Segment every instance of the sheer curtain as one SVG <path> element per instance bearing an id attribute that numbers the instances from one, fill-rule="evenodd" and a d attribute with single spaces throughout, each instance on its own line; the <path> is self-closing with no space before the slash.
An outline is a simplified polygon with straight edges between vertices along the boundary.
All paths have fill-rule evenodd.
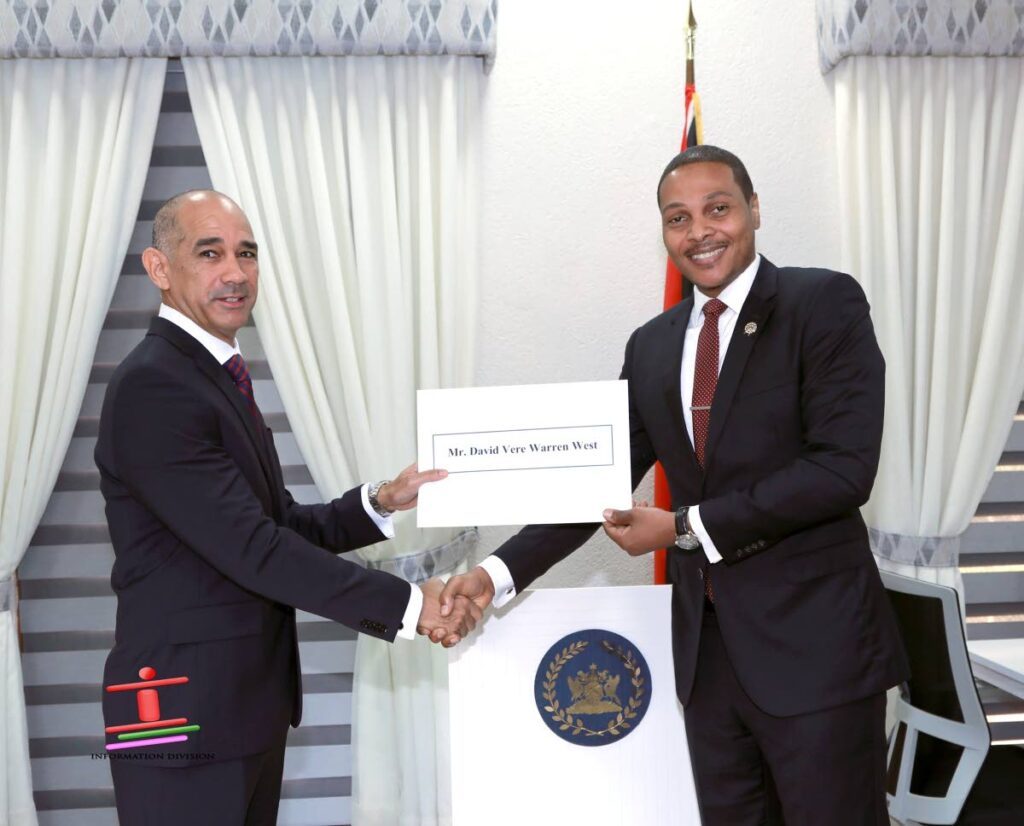
<path id="1" fill-rule="evenodd" d="M 477 183 L 476 160 L 482 61 L 451 57 L 323 58 L 183 58 L 183 63 L 199 134 L 214 185 L 238 200 L 250 217 L 261 248 L 261 293 L 255 316 L 290 423 L 321 495 L 330 498 L 359 482 L 389 477 L 415 459 L 416 389 L 471 384 L 475 315 Z M 354 824 L 435 824 L 449 821 L 446 656 L 423 641 L 389 644 L 359 637 L 353 702 Z M 416 530 L 414 512 L 396 517 L 398 538 L 364 550 L 366 562 L 414 578 L 454 570 L 462 562 L 474 535 L 447 530 Z"/>
<path id="2" fill-rule="evenodd" d="M 138 212 L 159 112 L 166 60 L 131 58 L 99 60 L 0 60 L 0 357 L 0 528 L 0 765 L 5 773 L 0 786 L 0 823 L 22 826 L 37 823 L 33 801 L 19 648 L 15 629 L 12 578 L 43 513 L 68 446 L 87 383 L 93 354 Z"/>
<path id="3" fill-rule="evenodd" d="M 963 589 L 958 569 L 959 537 L 970 523 L 1003 448 L 1024 386 L 1024 277 L 1024 60 L 1017 58 L 852 57 L 834 69 L 844 266 L 861 281 L 870 299 L 878 337 L 887 362 L 885 426 L 879 475 L 865 513 L 880 564 L 891 570 Z"/>

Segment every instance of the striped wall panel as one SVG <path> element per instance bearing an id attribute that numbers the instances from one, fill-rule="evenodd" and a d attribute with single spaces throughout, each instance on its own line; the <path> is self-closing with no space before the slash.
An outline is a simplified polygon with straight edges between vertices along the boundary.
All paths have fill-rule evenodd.
<path id="1" fill-rule="evenodd" d="M 1007 444 L 973 520 L 962 540 L 960 565 L 965 584 L 969 638 L 973 639 L 1024 638 L 1024 400 L 1015 417 Z"/>
<path id="2" fill-rule="evenodd" d="M 96 352 L 88 386 L 62 470 L 39 527 L 19 569 L 24 670 L 34 791 L 41 826 L 108 826 L 118 823 L 107 761 L 91 757 L 103 751 L 103 727 L 99 698 L 103 663 L 113 639 L 115 600 L 108 582 L 113 556 L 104 516 L 99 476 L 92 459 L 101 403 L 112 371 L 142 337 L 159 304 L 159 295 L 143 272 L 140 254 L 149 243 L 154 212 L 167 197 L 185 189 L 210 185 L 179 63 L 170 61 L 152 158 L 135 229 Z M 279 824 L 349 824 L 351 797 L 351 695 L 356 633 L 340 625 L 300 611 L 299 632 L 305 691 L 303 725 L 289 733 Z M 319 502 L 319 496 L 293 437 L 254 326 L 240 330 L 240 344 L 254 379 L 255 394 L 275 436 L 288 486 L 299 502 Z"/>
<path id="3" fill-rule="evenodd" d="M 971 524 L 962 538 L 960 564 L 966 595 L 967 632 L 969 639 L 987 639 L 1024 638 L 1024 400 L 1015 416 L 1007 444 Z M 1024 700 L 981 681 L 977 683 L 994 740 L 1018 740 L 1024 737 L 1024 724 L 1019 722 L 1024 712 Z"/>

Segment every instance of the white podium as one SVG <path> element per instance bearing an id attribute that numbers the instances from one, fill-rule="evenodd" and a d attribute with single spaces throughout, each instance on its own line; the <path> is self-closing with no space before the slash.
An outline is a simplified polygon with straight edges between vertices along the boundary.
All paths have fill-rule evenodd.
<path id="1" fill-rule="evenodd" d="M 451 651 L 449 670 L 453 826 L 514 826 L 582 823 L 592 826 L 687 826 L 700 823 L 682 712 L 675 695 L 670 622 L 670 585 L 603 588 L 530 590 L 488 618 L 473 636 Z"/>

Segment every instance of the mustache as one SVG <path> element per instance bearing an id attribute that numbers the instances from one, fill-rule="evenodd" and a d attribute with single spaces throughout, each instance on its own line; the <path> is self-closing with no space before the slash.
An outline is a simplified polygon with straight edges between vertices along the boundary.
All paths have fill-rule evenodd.
<path id="1" fill-rule="evenodd" d="M 244 298 L 249 297 L 250 292 L 247 286 L 240 285 L 233 287 L 225 287 L 214 291 L 209 294 L 209 299 L 214 300 L 231 297 Z"/>

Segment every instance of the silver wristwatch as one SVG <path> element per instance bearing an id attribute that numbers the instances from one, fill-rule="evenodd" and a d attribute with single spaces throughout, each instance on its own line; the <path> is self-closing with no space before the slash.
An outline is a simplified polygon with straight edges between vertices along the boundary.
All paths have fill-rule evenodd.
<path id="1" fill-rule="evenodd" d="M 370 485 L 367 492 L 368 500 L 370 505 L 376 513 L 382 517 L 388 517 L 394 512 L 387 509 L 379 502 L 378 495 L 379 491 L 384 485 L 389 484 L 391 480 L 382 480 Z"/>
<path id="2" fill-rule="evenodd" d="M 678 509 L 675 514 L 676 535 L 675 544 L 678 548 L 685 550 L 694 550 L 700 547 L 700 543 L 699 539 L 692 529 L 688 517 L 689 506 L 685 506 Z"/>

